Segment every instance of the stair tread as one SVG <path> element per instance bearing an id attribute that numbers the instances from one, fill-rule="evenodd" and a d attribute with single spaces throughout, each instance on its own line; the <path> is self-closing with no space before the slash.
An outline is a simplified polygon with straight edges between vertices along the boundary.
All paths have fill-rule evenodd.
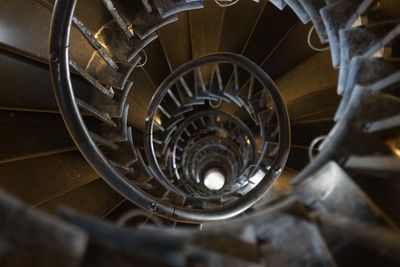
<path id="1" fill-rule="evenodd" d="M 306 11 L 303 6 L 299 1 L 300 0 L 284 0 L 287 4 L 295 13 L 299 18 L 303 24 L 306 24 L 310 19 L 309 15 Z"/>
<path id="2" fill-rule="evenodd" d="M 113 189 L 101 179 L 98 179 L 89 183 L 64 194 L 45 203 L 43 203 L 37 207 L 41 210 L 52 213 L 57 211 L 61 205 L 76 209 L 81 212 L 101 219 L 105 214 L 119 203 L 123 198 L 120 194 Z"/>
<path id="3" fill-rule="evenodd" d="M 176 14 L 180 12 L 192 10 L 201 8 L 204 6 L 202 0 L 183 0 L 179 1 L 167 0 L 153 0 L 154 3 L 158 11 L 163 18 Z"/>
<path id="4" fill-rule="evenodd" d="M 51 154 L 55 154 L 77 149 L 72 141 L 63 121 L 59 114 L 53 114 L 33 112 L 9 111 L 0 111 L 0 124 L 2 128 L 0 134 L 1 140 L 9 140 L 6 142 L 1 142 L 0 147 L 1 152 L 0 161 L 2 163 L 7 162 Z M 29 138 L 26 137 L 28 133 Z"/>
<path id="5" fill-rule="evenodd" d="M 98 179 L 98 176 L 86 162 L 79 152 L 75 151 L 71 152 L 67 152 L 55 155 L 46 156 L 7 163 L 0 164 L 1 179 L 0 183 L 2 188 L 15 195 L 30 205 L 37 205 L 83 185 L 94 180 Z"/>

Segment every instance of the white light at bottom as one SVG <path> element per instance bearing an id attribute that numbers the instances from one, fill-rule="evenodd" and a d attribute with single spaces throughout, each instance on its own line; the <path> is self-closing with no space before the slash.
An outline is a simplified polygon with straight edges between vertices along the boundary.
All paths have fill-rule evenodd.
<path id="1" fill-rule="evenodd" d="M 207 171 L 204 176 L 204 185 L 209 189 L 215 191 L 222 189 L 225 183 L 225 176 L 217 169 L 214 168 Z"/>

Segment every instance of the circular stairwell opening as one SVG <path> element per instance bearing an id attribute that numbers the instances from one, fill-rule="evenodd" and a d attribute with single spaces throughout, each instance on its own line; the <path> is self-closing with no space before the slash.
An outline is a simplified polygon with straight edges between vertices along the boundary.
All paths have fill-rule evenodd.
<path id="1" fill-rule="evenodd" d="M 72 155 L 39 131 L 31 138 L 47 138 L 43 146 L 21 151 L 31 156 L 10 154 L 13 158 L 3 161 L 3 173 L 11 174 L 4 187 L 33 207 L 49 211 L 62 204 L 107 221 L 113 221 L 119 213 L 136 206 L 116 196 L 115 189 L 146 211 L 129 215 L 145 217 L 145 222 L 159 217 L 147 214 L 154 213 L 172 219 L 166 226 L 176 227 L 179 220 L 202 223 L 208 220 L 224 220 L 220 224 L 204 227 L 205 231 L 189 233 L 161 229 L 160 234 L 116 229 L 104 222 L 96 223 L 73 212 L 63 212 L 64 223 L 51 219 L 55 230 L 63 230 L 84 245 L 72 247 L 76 253 L 58 259 L 97 265 L 98 260 L 108 263 L 139 260 L 152 265 L 195 264 L 213 265 L 214 260 L 233 265 L 272 263 L 280 267 L 289 264 L 343 266 L 399 266 L 395 244 L 399 239 L 396 227 L 399 221 L 395 198 L 398 194 L 395 181 L 397 151 L 391 140 L 398 137 L 397 124 L 393 122 L 399 111 L 393 107 L 397 101 L 399 80 L 398 49 L 398 35 L 399 1 L 276 0 L 264 1 L 231 1 L 238 10 L 216 10 L 209 7 L 213 1 L 165 0 L 120 1 L 104 0 L 104 7 L 93 8 L 89 0 L 79 6 L 72 1 L 56 1 L 50 43 L 53 80 L 60 110 L 75 141 L 85 157 Z M 140 138 L 137 145 L 133 137 L 134 121 L 144 124 L 147 104 L 157 83 L 163 80 L 162 76 L 195 57 L 210 53 L 214 49 L 240 53 L 262 65 L 285 94 L 291 116 L 294 141 L 286 170 L 289 181 L 306 166 L 310 142 L 338 122 L 321 149 L 321 155 L 298 176 L 296 183 L 285 188 L 286 197 L 257 206 L 262 212 L 227 224 L 227 213 L 218 218 L 224 203 L 217 199 L 209 207 L 211 196 L 200 203 L 168 190 L 159 190 L 163 186 L 152 173 Z M 248 101 L 253 89 L 242 95 L 242 99 L 257 110 L 230 113 L 250 123 L 253 118 L 269 122 L 264 128 L 270 145 L 265 147 L 265 156 L 278 155 L 279 140 L 272 127 L 276 127 L 276 120 L 269 121 L 267 112 L 263 113 L 256 101 Z M 154 120 L 159 136 L 166 138 L 153 140 L 159 156 L 175 125 L 165 123 L 167 117 L 181 118 L 184 110 L 173 107 L 180 96 L 188 101 L 184 82 L 168 92 L 169 104 L 177 112 L 164 114 L 162 121 L 156 114 Z M 317 33 L 322 41 L 332 41 L 332 55 L 335 67 L 339 69 L 339 92 L 343 97 L 337 118 L 333 118 L 340 97 L 336 97 L 337 73 L 330 69 L 330 53 L 323 53 L 313 56 L 301 39 L 308 32 L 309 46 L 312 32 Z M 221 192 L 230 187 L 232 174 L 223 165 L 214 163 L 203 168 L 210 174 L 200 176 L 204 187 L 224 178 Z M 280 173 L 284 164 L 271 168 L 268 160 L 260 161 L 260 171 L 249 161 L 242 173 L 250 178 L 252 188 L 261 181 L 265 171 Z M 130 237 L 135 243 L 146 238 L 146 245 L 167 255 L 161 259 L 136 250 L 120 260 L 114 256 L 125 252 L 126 241 Z M 215 97 L 218 87 L 210 93 L 199 95 L 197 106 L 204 100 L 204 108 L 196 111 L 225 107 L 222 99 L 241 101 L 233 95 Z M 56 167 L 58 162 L 83 162 L 82 174 L 86 174 L 86 158 L 97 173 L 79 176 L 79 181 L 71 180 L 71 170 Z M 81 96 L 79 88 L 72 92 L 68 63 L 95 88 Z M 46 223 L 46 216 L 23 212 L 29 230 L 42 239 L 47 237 L 38 221 Z M 327 194 L 320 182 L 322 177 L 330 182 L 333 177 L 347 180 L 346 186 L 335 186 L 334 194 Z M 40 165 L 53 167 L 58 178 L 44 181 L 42 175 L 31 175 Z M 22 55 L 37 55 L 39 62 L 47 62 L 47 52 L 42 54 L 39 46 L 28 46 L 33 51 L 22 51 L 26 46 L 15 46 Z M 48 251 L 44 245 L 35 259 L 51 265 L 53 250 Z M 49 29 L 41 23 L 52 14 L 48 11 L 24 29 Z M 232 245 L 240 242 L 251 245 L 246 253 L 231 255 Z M 34 1 L 16 8 L 21 15 L 36 2 L 52 10 L 50 1 Z M 177 11 L 182 11 L 178 30 L 157 28 L 176 20 Z M 161 167 L 170 172 L 172 154 L 167 147 Z M 251 138 L 236 135 L 238 142 L 251 145 L 261 134 L 260 130 Z M 18 109 L 12 109 L 12 130 L 22 132 L 15 115 L 23 105 L 18 104 Z M 14 255 L 27 249 L 21 231 Z M 34 107 L 41 111 L 47 126 L 51 127 L 47 106 Z M 220 247 L 201 241 L 220 237 L 225 241 Z M 140 96 L 126 99 L 132 84 Z M 94 249 L 107 252 L 105 257 L 90 257 Z M 184 130 L 198 131 L 200 125 L 193 121 Z M 343 196 L 354 197 L 354 205 L 349 206 Z M 156 40 L 153 46 L 148 46 L 149 62 L 144 48 L 152 40 Z M 318 22 L 309 32 L 306 21 Z M 97 172 L 114 188 L 110 188 L 98 178 Z M 32 199 L 32 192 L 23 188 L 35 188 L 39 190 Z M 228 135 L 217 130 L 216 136 L 227 139 Z M 204 5 L 205 12 L 189 11 Z M 15 177 L 14 169 L 21 169 L 19 175 L 28 177 Z M 117 245 L 108 252 L 110 240 Z M 272 4 L 277 6 L 283 13 L 268 7 Z M 244 199 L 246 192 L 232 197 Z M 209 79 L 213 71 L 202 72 Z M 144 125 L 140 125 L 136 131 L 142 133 Z M 25 126 L 27 119 L 24 114 L 21 121 Z M 134 79 L 129 75 L 137 67 Z M 129 104 L 133 119 L 129 122 Z M 373 130 L 369 126 L 387 126 Z M 182 247 L 194 248 L 182 253 Z M 171 184 L 176 186 L 178 179 L 172 179 Z M 49 243 L 55 240 L 50 231 Z M 221 78 L 215 74 L 216 86 Z M 231 217 L 241 214 L 235 209 Z M 387 24 L 397 26 L 394 32 Z M 320 168 L 329 161 L 328 169 Z M 214 0 L 221 4 L 230 0 Z M 360 229 L 372 234 L 364 236 Z M 6 203 L 15 203 L 6 196 Z M 76 16 L 71 16 L 76 5 Z M 254 8 L 256 2 L 263 8 Z M 50 148 L 52 154 L 43 154 Z M 70 29 L 73 21 L 75 33 Z M 366 191 L 368 198 L 357 185 Z M 152 55 L 161 61 L 150 59 Z M 10 224 L 12 231 L 16 224 Z"/>
<path id="2" fill-rule="evenodd" d="M 308 163 L 307 156 L 308 146 L 313 137 L 325 134 L 332 124 L 330 117 L 337 104 L 331 96 L 336 94 L 334 83 L 336 79 L 328 79 L 327 84 L 317 80 L 309 85 L 307 81 L 317 75 L 306 66 L 313 65 L 327 65 L 329 69 L 320 73 L 331 75 L 329 53 L 316 57 L 305 42 L 297 41 L 308 32 L 291 14 L 277 15 L 264 6 L 260 8 L 253 7 L 246 12 L 261 17 L 248 25 L 249 34 L 243 29 L 243 40 L 234 45 L 228 37 L 237 30 L 223 20 L 235 15 L 228 10 L 215 25 L 221 25 L 221 36 L 195 41 L 197 32 L 201 33 L 211 27 L 199 27 L 197 21 L 206 16 L 202 13 L 192 13 L 187 25 L 190 30 L 182 32 L 189 35 L 191 50 L 187 53 L 176 53 L 188 45 L 186 41 L 178 42 L 176 31 L 167 27 L 158 30 L 160 42 L 145 48 L 150 60 L 145 64 L 139 64 L 139 57 L 134 57 L 128 63 L 141 65 L 142 70 L 134 75 L 124 68 L 119 69 L 130 82 L 140 85 L 134 90 L 126 89 L 127 95 L 123 119 L 114 114 L 120 124 L 129 123 L 127 128 L 116 127 L 116 131 L 135 130 L 135 137 L 119 143 L 117 149 L 114 143 L 101 139 L 102 129 L 92 129 L 100 148 L 116 171 L 106 179 L 131 185 L 141 193 L 140 199 L 129 199 L 143 209 L 148 209 L 147 202 L 155 205 L 149 210 L 168 217 L 173 204 L 174 220 L 207 221 L 214 210 L 219 209 L 227 210 L 246 199 L 251 203 L 258 201 L 263 192 L 270 193 L 275 190 L 280 193 L 288 192 L 291 187 L 277 186 L 273 182 L 283 172 L 285 186 Z M 121 42 L 111 42 L 110 36 L 117 36 L 118 22 L 112 22 L 113 27 L 102 27 L 96 35 L 105 47 L 109 47 L 111 52 L 124 49 L 116 44 L 126 44 L 124 35 Z M 269 29 L 262 22 L 274 15 L 274 21 L 294 19 L 279 31 L 282 35 L 266 48 L 264 36 L 270 35 Z M 215 166 L 221 169 L 225 175 L 220 189 L 214 189 L 213 182 L 206 183 L 205 172 Z M 210 139 L 203 157 L 196 157 L 193 144 L 211 136 L 220 138 L 228 142 L 217 146 Z M 231 154 L 230 166 L 237 167 L 233 172 L 214 162 L 210 167 L 210 152 L 214 152 L 226 159 L 225 151 Z M 280 106 L 286 108 L 286 103 L 290 112 L 292 127 L 287 123 L 279 123 L 280 114 L 286 117 L 288 112 L 276 112 Z M 296 47 L 293 60 L 286 61 L 287 47 Z M 279 93 L 286 102 L 276 105 L 274 99 Z M 217 43 L 206 49 L 202 47 L 204 41 Z M 133 57 L 130 49 L 122 59 Z M 205 12 L 210 12 L 212 5 L 206 4 Z M 103 116 L 102 120 L 110 125 L 112 121 Z M 294 136 L 294 147 L 290 142 L 290 136 Z M 235 59 L 235 54 L 245 58 L 241 60 Z M 268 79 L 259 78 L 268 72 Z M 137 34 L 134 39 L 138 42 L 142 41 Z M 158 57 L 160 50 L 166 57 Z M 204 116 L 194 117 L 204 111 Z M 89 68 L 96 63 L 92 59 Z M 301 85 L 296 77 L 302 77 Z M 223 53 L 213 54 L 218 51 L 227 51 Z M 291 150 L 287 167 L 286 161 Z M 282 144 L 288 148 L 281 150 Z M 113 57 L 120 58 L 117 52 Z M 242 205 L 247 208 L 252 205 Z"/>

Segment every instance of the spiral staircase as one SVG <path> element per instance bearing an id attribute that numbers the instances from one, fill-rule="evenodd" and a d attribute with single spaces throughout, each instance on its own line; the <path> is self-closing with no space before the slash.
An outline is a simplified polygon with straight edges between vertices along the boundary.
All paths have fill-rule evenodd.
<path id="1" fill-rule="evenodd" d="M 132 1 L 100 0 L 75 1 L 26 0 L 4 0 L 0 5 L 0 113 L 2 117 L 0 168 L 0 266 L 400 266 L 399 205 L 400 141 L 398 136 L 400 105 L 398 89 L 400 82 L 400 3 L 395 0 L 278 0 L 271 1 L 153 0 Z M 217 188 L 210 188 L 205 179 L 212 170 L 223 176 L 223 183 Z"/>

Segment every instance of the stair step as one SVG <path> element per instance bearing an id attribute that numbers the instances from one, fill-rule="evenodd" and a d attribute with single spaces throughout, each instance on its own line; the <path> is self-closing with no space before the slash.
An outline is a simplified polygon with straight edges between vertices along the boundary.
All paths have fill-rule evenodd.
<path id="1" fill-rule="evenodd" d="M 59 154 L 40 157 L 7 163 L 0 164 L 0 185 L 3 189 L 19 198 L 28 204 L 34 206 L 38 205 L 74 189 L 84 185 L 99 178 L 98 176 L 78 151 L 72 151 Z"/>
<path id="2" fill-rule="evenodd" d="M 88 73 L 80 66 L 74 61 L 70 60 L 70 65 L 84 78 L 90 83 L 94 86 L 94 88 L 106 96 L 112 98 L 114 95 L 114 93 L 106 88 L 101 84 L 92 76 Z"/>
<path id="3" fill-rule="evenodd" d="M 128 123 L 129 105 L 126 105 L 124 110 L 123 115 L 120 120 L 116 120 L 116 127 L 111 127 L 107 125 L 103 124 L 99 124 L 97 120 L 88 121 L 90 120 L 86 119 L 85 121 L 87 128 L 91 131 L 104 138 L 110 140 L 110 142 L 124 142 L 128 140 L 129 136 L 128 131 L 130 127 L 128 127 Z M 129 131 L 132 132 L 132 130 Z"/>
<path id="4" fill-rule="evenodd" d="M 348 24 L 349 21 L 355 13 L 360 5 L 364 2 L 368 3 L 369 5 L 372 4 L 373 0 L 339 0 L 322 8 L 320 12 L 327 32 L 332 53 L 332 63 L 334 67 L 339 67 L 340 63 L 340 48 L 339 31 L 342 29 L 346 29 L 346 26 L 349 27 Z M 362 13 L 357 13 L 360 15 Z"/>
<path id="5" fill-rule="evenodd" d="M 138 160 L 134 146 L 132 132 L 132 130 L 129 126 L 128 131 L 128 140 L 123 142 L 116 143 L 119 149 L 106 152 L 105 153 L 106 157 L 111 160 L 119 164 L 123 167 L 130 167 Z"/>
<path id="6" fill-rule="evenodd" d="M 183 246 L 185 239 L 172 235 L 161 234 L 160 232 L 144 232 L 137 231 L 127 228 L 118 227 L 111 223 L 107 222 L 101 222 L 92 218 L 80 214 L 76 211 L 69 209 L 63 209 L 60 215 L 62 219 L 72 225 L 74 225 L 80 229 L 83 229 L 90 239 L 90 243 L 87 251 L 91 251 L 85 256 L 85 263 L 91 266 L 114 266 L 117 258 L 120 265 L 129 265 L 134 262 L 142 266 L 177 266 L 176 262 L 186 262 L 186 256 L 178 252 Z M 113 248 L 109 250 L 111 243 Z M 154 258 L 155 253 L 159 256 Z M 102 258 L 97 256 L 102 254 Z"/>
<path id="7" fill-rule="evenodd" d="M 351 94 L 356 85 L 366 85 L 377 82 L 384 77 L 389 76 L 396 72 L 400 67 L 399 62 L 393 61 L 384 60 L 372 58 L 360 57 L 356 57 L 352 59 L 349 72 L 349 76 L 345 92 L 342 102 L 338 109 L 337 113 L 339 116 L 347 104 Z M 337 115 L 336 118 L 340 118 Z"/>
<path id="8" fill-rule="evenodd" d="M 133 86 L 132 86 L 134 82 L 130 81 L 125 84 L 125 87 L 121 90 L 115 91 L 113 98 L 109 98 L 105 97 L 101 94 L 94 92 L 91 97 L 90 101 L 90 105 L 97 110 L 103 113 L 107 113 L 111 118 L 121 119 L 124 115 L 128 95 Z"/>
<path id="9" fill-rule="evenodd" d="M 345 27 L 346 28 L 356 27 L 368 25 L 391 20 L 388 16 L 387 7 L 386 3 L 382 5 L 382 2 L 374 0 L 363 0 L 358 6 L 356 10 L 348 21 Z"/>
<path id="10" fill-rule="evenodd" d="M 112 219 L 112 214 L 118 213 L 122 212 L 123 215 L 124 210 L 123 210 L 125 206 L 129 206 L 127 204 L 128 202 L 130 207 L 131 205 L 132 206 L 136 208 L 136 206 L 134 206 L 134 204 L 129 201 L 125 199 L 119 203 L 112 209 L 105 214 L 101 219 L 101 220 L 114 221 L 118 221 Z"/>
<path id="11" fill-rule="evenodd" d="M 202 0 L 183 0 L 179 1 L 171 0 L 153 0 L 155 6 L 158 12 L 160 13 L 161 17 L 165 18 L 178 13 L 191 10 L 203 8 L 204 7 L 203 2 Z"/>
<path id="12" fill-rule="evenodd" d="M 299 0 L 284 0 L 287 4 L 299 18 L 303 24 L 305 24 L 309 22 L 310 18 L 308 14 Z"/>
<path id="13" fill-rule="evenodd" d="M 206 6 L 201 10 L 192 11 L 188 16 L 188 31 L 183 34 L 189 34 L 189 43 L 185 43 L 192 49 L 189 49 L 189 60 L 200 57 L 207 54 L 215 53 L 218 49 L 222 32 L 223 22 L 224 18 L 223 14 L 226 8 L 220 8 L 213 1 L 204 5 Z M 210 81 L 211 74 L 213 70 L 214 64 L 210 64 L 210 65 L 202 67 L 205 82 Z M 182 64 L 187 62 L 181 62 Z M 228 9 L 234 8 L 232 7 Z"/>
<path id="14" fill-rule="evenodd" d="M 103 137 L 98 135 L 98 134 L 91 132 L 89 132 L 90 136 L 95 142 L 97 144 L 101 146 L 103 146 L 107 148 L 115 151 L 118 150 L 118 146 L 111 140 L 109 140 Z"/>
<path id="15" fill-rule="evenodd" d="M 145 9 L 148 13 L 152 12 L 152 8 L 153 9 L 150 3 L 149 4 L 149 0 L 141 0 L 142 3 Z"/>
<path id="16" fill-rule="evenodd" d="M 338 94 L 343 95 L 346 89 L 350 70 L 351 62 L 352 58 L 357 56 L 372 57 L 375 53 L 379 51 L 381 47 L 375 45 L 381 43 L 383 38 L 388 32 L 392 31 L 396 24 L 392 23 L 379 23 L 381 24 L 372 25 L 360 28 L 361 27 L 344 30 L 341 30 L 339 34 L 341 51 L 340 70 L 339 80 L 338 87 Z"/>
<path id="17" fill-rule="evenodd" d="M 400 62 L 373 58 L 359 57 L 354 57 L 351 62 L 347 85 L 347 88 L 337 111 L 335 117 L 335 121 L 339 120 L 345 112 L 350 102 L 351 97 L 355 88 L 365 86 L 366 88 L 370 84 L 378 82 L 384 77 L 389 76 L 397 72 L 400 67 Z"/>
<path id="18" fill-rule="evenodd" d="M 400 38 L 400 22 L 396 22 L 397 26 L 390 30 L 390 32 L 385 35 L 380 41 L 381 42 L 377 43 L 372 47 L 371 47 L 365 55 L 366 56 L 384 57 L 385 55 L 380 54 L 381 50 L 387 47 L 388 47 Z"/>
<path id="19" fill-rule="evenodd" d="M 128 62 L 129 62 L 133 61 L 142 50 L 149 44 L 153 41 L 158 38 L 158 35 L 156 33 L 152 33 L 149 35 L 144 39 L 143 40 L 139 38 L 133 38 L 130 51 L 127 57 Z"/>
<path id="20" fill-rule="evenodd" d="M 320 136 L 327 135 L 334 125 L 334 121 L 331 119 L 324 120 L 318 120 L 301 123 L 291 123 L 292 140 L 291 141 L 293 145 L 309 146 L 315 138 Z"/>
<path id="21" fill-rule="evenodd" d="M 201 237 L 205 238 L 203 244 L 210 244 L 215 236 L 224 236 L 226 240 L 230 243 L 229 238 L 233 238 L 245 241 L 249 244 L 257 245 L 259 252 L 274 266 L 291 266 L 293 262 L 301 262 L 301 266 L 320 266 L 331 267 L 336 266 L 333 257 L 327 247 L 327 246 L 316 225 L 300 216 L 290 216 L 290 210 L 301 212 L 301 206 L 294 201 L 284 200 L 279 202 L 282 206 L 273 204 L 269 207 L 259 213 L 259 217 L 255 220 L 250 218 L 244 218 L 242 222 L 245 227 L 238 227 L 236 223 L 224 222 L 225 223 L 218 222 L 211 225 L 203 225 Z M 220 246 L 219 252 L 224 254 L 228 253 L 229 246 Z M 288 246 L 289 242 L 291 244 L 303 244 L 299 245 Z M 310 257 L 303 257 L 306 253 Z M 241 253 L 237 252 L 235 254 L 241 255 Z M 248 263 L 242 266 L 249 266 Z M 210 246 L 209 250 L 214 246 Z"/>
<path id="22" fill-rule="evenodd" d="M 317 120 L 321 120 L 332 119 L 332 121 L 335 114 L 336 109 L 327 109 L 329 110 L 324 110 L 320 112 L 315 112 L 308 114 L 303 115 L 298 117 L 293 118 L 293 122 L 300 123 Z"/>
<path id="23" fill-rule="evenodd" d="M 118 66 L 112 58 L 106 51 L 104 48 L 98 41 L 91 32 L 85 25 L 83 22 L 76 17 L 73 17 L 72 23 L 79 29 L 79 30 L 92 46 L 100 55 L 113 70 L 117 70 Z"/>
<path id="24" fill-rule="evenodd" d="M 311 207 L 312 209 L 327 212 L 356 221 L 361 221 L 367 224 L 373 225 L 380 224 L 385 226 L 391 223 L 386 220 L 386 216 L 379 209 L 357 185 L 353 181 L 349 175 L 335 162 L 331 161 L 322 167 L 313 175 L 299 185 L 296 185 L 295 192 L 299 199 Z"/>
<path id="25" fill-rule="evenodd" d="M 361 171 L 371 174 L 371 172 L 378 176 L 387 176 L 391 174 L 400 174 L 400 159 L 396 157 L 392 156 L 351 156 L 345 162 L 344 166 L 349 169 Z"/>
<path id="26" fill-rule="evenodd" d="M 394 174 L 384 175 L 379 169 L 375 170 L 368 170 L 366 171 L 354 169 L 349 169 L 355 181 L 363 190 L 389 217 L 397 227 L 400 226 L 400 215 L 398 211 L 400 207 L 400 199 L 398 198 L 398 194 L 400 187 L 400 182 L 398 178 L 398 174 Z"/>
<path id="27" fill-rule="evenodd" d="M 329 50 L 325 52 L 317 53 L 296 66 L 277 80 L 276 83 L 288 105 L 289 105 L 293 102 L 298 102 L 302 99 L 313 93 L 318 94 L 318 91 L 328 90 L 337 87 L 338 75 L 338 71 L 332 68 Z M 336 94 L 336 90 L 332 91 Z M 310 101 L 307 103 L 311 103 L 314 101 Z"/>
<path id="28" fill-rule="evenodd" d="M 2 218 L 0 230 L 1 242 L 5 250 L 2 257 L 2 262 L 8 266 L 40 266 L 44 267 L 57 266 L 64 267 L 75 266 L 79 266 L 86 251 L 86 247 L 88 242 L 86 234 L 77 227 L 71 225 L 39 212 L 36 210 L 29 209 L 21 203 L 5 193 L 0 192 L 0 217 Z M 21 251 L 24 251 L 24 256 L 21 255 Z"/>
<path id="29" fill-rule="evenodd" d="M 266 58 L 264 58 L 261 66 L 266 73 L 274 80 L 276 80 L 282 77 L 286 74 L 290 72 L 294 68 L 307 60 L 312 56 L 316 54 L 317 52 L 310 48 L 310 47 L 306 41 L 306 37 L 310 30 L 310 26 L 298 22 L 288 31 L 285 32 L 285 35 Z M 286 57 L 288 51 L 291 51 L 290 57 Z M 300 43 L 299 40 L 303 40 Z"/>
<path id="30" fill-rule="evenodd" d="M 94 53 L 88 63 L 86 68 L 86 72 L 96 79 L 99 83 L 104 85 L 108 88 L 112 88 L 117 91 L 120 90 L 124 90 L 131 77 L 132 72 L 137 68 L 142 59 L 139 55 L 130 62 L 131 63 L 126 62 L 126 57 L 123 62 L 118 61 L 118 70 L 113 70 L 104 64 L 104 60 L 100 57 L 98 53 Z"/>
<path id="31" fill-rule="evenodd" d="M 133 35 L 129 30 L 127 24 L 121 16 L 115 7 L 112 1 L 113 0 L 102 0 L 107 9 L 110 13 L 114 20 L 118 25 L 125 35 L 128 40 L 132 38 L 133 36 Z"/>
<path id="32" fill-rule="evenodd" d="M 299 1 L 302 5 L 305 11 L 306 11 L 312 22 L 315 27 L 317 33 L 319 37 L 321 43 L 326 43 L 328 42 L 328 38 L 326 30 L 319 11 L 324 7 L 326 6 L 326 1 L 324 0 L 299 0 Z"/>
<path id="33" fill-rule="evenodd" d="M 397 115 L 377 121 L 368 123 L 365 128 L 365 132 L 374 134 L 378 133 L 380 134 L 384 133 L 388 133 L 390 134 L 391 132 L 398 133 L 398 131 L 400 127 L 400 115 Z"/>
<path id="34" fill-rule="evenodd" d="M 281 43 L 293 33 L 296 26 L 299 22 L 298 18 L 289 7 L 281 11 L 271 5 L 269 0 L 264 2 L 268 2 L 260 12 L 254 26 L 250 30 L 251 36 L 247 36 L 246 43 L 238 51 L 256 63 L 260 65 L 277 50 Z M 279 27 L 270 27 L 270 25 L 279 25 Z M 236 31 L 231 31 L 234 36 Z"/>
<path id="35" fill-rule="evenodd" d="M 221 24 L 221 30 L 219 47 L 218 51 L 227 51 L 239 53 L 243 51 L 249 41 L 251 36 L 255 36 L 255 34 L 248 34 L 254 31 L 256 26 L 259 26 L 258 22 L 260 21 L 262 15 L 267 8 L 269 11 L 274 10 L 269 3 L 269 1 L 264 1 L 254 0 L 252 1 L 239 1 L 231 8 L 225 9 L 224 14 L 224 21 L 222 26 Z M 240 16 L 241 24 L 236 23 Z M 257 4 L 250 3 L 252 2 L 257 2 Z M 276 12 L 281 13 L 277 9 Z"/>
<path id="36" fill-rule="evenodd" d="M 0 49 L 0 81 L 8 81 L 2 84 L 0 92 L 0 108 L 5 109 L 9 109 L 44 112 L 59 112 L 52 90 L 48 67 L 47 65 L 38 63 L 34 61 L 5 51 Z M 77 76 L 73 75 L 71 77 L 73 84 L 78 85 L 76 77 Z M 21 75 L 23 72 L 23 79 L 21 79 Z"/>
<path id="37" fill-rule="evenodd" d="M 142 40 L 148 37 L 149 35 L 165 26 L 178 20 L 178 18 L 176 15 L 172 15 L 165 18 L 162 18 L 158 12 L 154 11 L 153 10 L 150 14 L 145 10 L 143 10 L 136 16 L 132 23 L 132 26 L 133 30 L 139 37 Z"/>
<path id="38" fill-rule="evenodd" d="M 54 154 L 77 149 L 70 136 L 60 115 L 56 114 L 32 112 L 10 111 L 0 111 L 0 128 L 1 126 L 0 136 L 1 140 L 8 140 L 0 143 L 0 163 L 2 163 L 36 157 L 45 155 Z"/>
<path id="39" fill-rule="evenodd" d="M 363 128 L 363 131 L 367 129 L 369 123 L 375 121 L 380 120 L 396 115 L 400 113 L 400 98 L 381 92 L 371 91 L 368 87 L 356 86 L 353 91 L 352 95 L 349 99 L 349 103 L 343 113 L 348 119 L 358 127 Z"/>
<path id="40" fill-rule="evenodd" d="M 144 160 L 142 153 L 144 154 L 145 153 L 139 150 L 140 149 L 135 149 L 137 158 L 138 160 L 136 164 L 138 165 L 137 168 L 137 169 L 141 169 L 137 171 L 141 173 L 141 175 L 134 178 L 141 178 L 145 177 L 144 181 L 140 181 L 143 182 L 147 182 L 152 180 L 153 178 L 150 170 L 147 164 Z M 134 180 L 133 182 L 135 182 Z"/>
<path id="41" fill-rule="evenodd" d="M 292 122 L 297 122 L 300 120 L 306 120 L 313 119 L 313 117 L 328 119 L 333 118 L 333 114 L 334 114 L 341 99 L 336 92 L 336 87 L 331 87 L 333 88 L 321 89 L 313 92 L 298 98 L 291 102 L 287 104 L 287 108 Z M 318 115 L 321 114 L 321 116 Z"/>
<path id="42" fill-rule="evenodd" d="M 73 208 L 83 213 L 97 218 L 101 218 L 114 207 L 123 200 L 123 197 L 101 179 L 96 180 L 57 197 L 49 201 L 38 206 L 39 209 L 50 213 L 55 212 L 62 206 Z"/>
<path id="43" fill-rule="evenodd" d="M 398 89 L 400 81 L 400 71 L 398 71 L 374 83 L 369 86 L 371 90 L 376 91 L 381 91 L 390 93 Z"/>
<path id="44" fill-rule="evenodd" d="M 333 255 L 338 266 L 354 266 L 354 264 L 362 266 L 397 266 L 400 260 L 399 254 L 400 250 L 400 236 L 397 230 L 388 228 L 373 226 L 354 220 L 335 215 L 322 212 L 317 212 L 312 215 L 318 226 L 320 232 L 328 246 L 330 251 L 334 251 Z M 351 251 L 351 257 L 349 257 L 349 251 Z"/>
<path id="45" fill-rule="evenodd" d="M 84 111 L 92 115 L 96 118 L 103 122 L 107 125 L 111 127 L 116 127 L 116 125 L 114 121 L 111 118 L 109 114 L 98 110 L 89 104 L 77 98 L 76 97 L 76 102 L 79 108 L 80 108 Z"/>
<path id="46" fill-rule="evenodd" d="M 192 106 L 180 106 L 179 109 L 176 105 L 172 104 L 173 105 L 169 106 L 169 111 L 172 115 L 172 119 L 179 118 L 186 113 L 191 111 L 195 108 Z M 169 129 L 169 127 L 166 127 L 166 129 Z"/>
<path id="47" fill-rule="evenodd" d="M 6 2 L 2 2 L 2 6 L 0 10 L 0 16 L 2 19 L 2 28 L 7 29 L 7 34 L 2 34 L 0 37 L 0 43 L 2 48 L 8 47 L 11 51 L 20 55 L 26 56 L 40 62 L 44 63 L 48 61 L 49 53 L 49 45 L 48 41 L 51 16 L 51 12 L 38 1 L 29 2 L 31 1 L 16 0 L 18 1 Z M 16 6 L 18 6 L 19 11 L 17 16 L 16 13 Z M 35 18 L 30 15 L 35 14 Z"/>
<path id="48" fill-rule="evenodd" d="M 276 6 L 278 9 L 283 10 L 286 6 L 287 5 L 285 1 L 283 0 L 269 0 L 269 2 Z"/>
<path id="49" fill-rule="evenodd" d="M 124 166 L 123 164 L 115 162 L 111 160 L 108 160 L 110 164 L 111 165 L 115 168 L 117 172 L 118 172 L 122 175 L 133 175 L 135 172 L 134 168 L 128 167 L 130 166 Z"/>

